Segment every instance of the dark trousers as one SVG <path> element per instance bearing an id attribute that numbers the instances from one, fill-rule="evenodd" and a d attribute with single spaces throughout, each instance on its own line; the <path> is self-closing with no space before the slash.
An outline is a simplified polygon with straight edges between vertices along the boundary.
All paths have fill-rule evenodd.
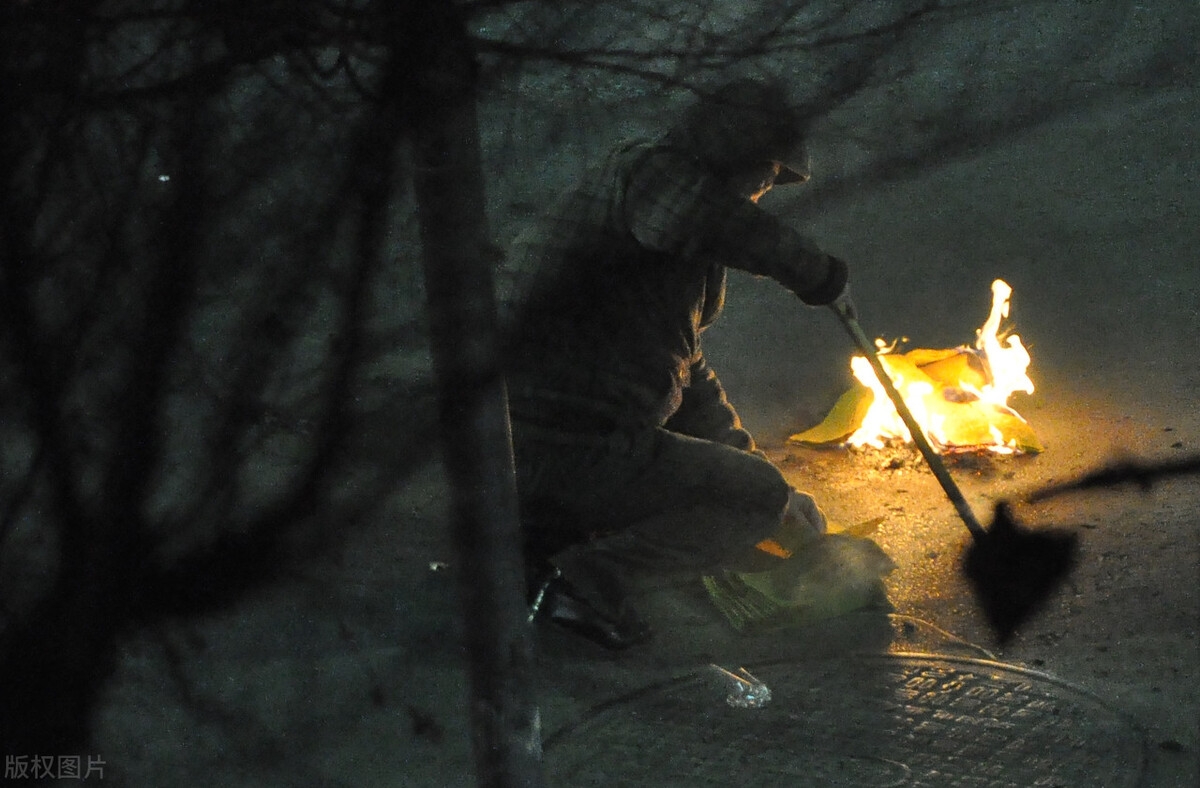
<path id="1" fill-rule="evenodd" d="M 560 569 L 567 580 L 605 612 L 619 615 L 625 602 L 625 584 L 631 573 L 698 574 L 720 568 L 758 570 L 771 559 L 753 546 L 776 532 L 788 504 L 789 484 L 769 461 L 757 454 L 676 433 L 662 427 L 597 434 L 561 432 L 514 422 L 514 441 L 523 523 L 527 533 L 527 552 L 534 561 L 544 560 Z"/>

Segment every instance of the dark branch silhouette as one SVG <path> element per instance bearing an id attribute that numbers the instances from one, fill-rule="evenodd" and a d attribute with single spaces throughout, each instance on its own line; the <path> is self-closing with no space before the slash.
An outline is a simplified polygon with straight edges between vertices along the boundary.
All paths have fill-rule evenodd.
<path id="1" fill-rule="evenodd" d="M 1025 496 L 1024 500 L 1032 503 L 1044 501 L 1067 494 L 1102 489 L 1108 489 L 1132 484 L 1144 491 L 1149 491 L 1160 481 L 1180 476 L 1192 476 L 1200 474 L 1200 455 L 1190 455 L 1169 460 L 1147 461 L 1124 459 L 1086 473 L 1075 479 L 1042 487 Z"/>

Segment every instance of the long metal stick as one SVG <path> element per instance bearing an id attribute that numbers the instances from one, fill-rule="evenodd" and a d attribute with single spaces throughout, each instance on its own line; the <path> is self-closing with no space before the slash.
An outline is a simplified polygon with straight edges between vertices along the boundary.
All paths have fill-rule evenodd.
<path id="1" fill-rule="evenodd" d="M 840 300 L 831 305 L 859 349 L 865 356 L 908 430 L 919 451 L 973 537 L 981 542 L 987 539 L 987 533 L 978 520 L 939 456 L 929 443 L 922 429 L 894 385 L 890 376 L 884 367 L 874 346 L 862 329 L 848 300 Z"/>

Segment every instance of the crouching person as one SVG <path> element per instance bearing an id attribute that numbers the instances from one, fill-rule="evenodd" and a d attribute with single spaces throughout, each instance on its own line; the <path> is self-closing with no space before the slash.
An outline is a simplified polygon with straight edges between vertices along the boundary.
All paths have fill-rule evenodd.
<path id="1" fill-rule="evenodd" d="M 520 298 L 509 319 L 507 378 L 531 591 L 542 615 L 614 649 L 644 640 L 650 632 L 630 603 L 627 580 L 635 573 L 769 572 L 788 555 L 822 539 L 826 519 L 810 496 L 793 490 L 745 430 L 702 351 L 701 334 L 723 311 L 727 267 L 774 279 L 810 306 L 827 305 L 848 296 L 848 266 L 757 206 L 758 199 L 775 186 L 803 183 L 810 175 L 801 124 L 779 84 L 739 80 L 701 96 L 660 140 L 623 146 L 579 182 L 540 227 L 520 238 L 513 251 Z M 755 547 L 766 540 L 787 546 L 770 552 Z"/>

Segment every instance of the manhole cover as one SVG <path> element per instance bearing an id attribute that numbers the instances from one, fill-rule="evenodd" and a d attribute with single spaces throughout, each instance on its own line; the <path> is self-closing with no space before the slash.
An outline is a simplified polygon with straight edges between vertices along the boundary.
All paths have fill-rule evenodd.
<path id="1" fill-rule="evenodd" d="M 969 786 L 973 788 L 1010 788 L 1100 786 L 1115 788 L 1138 785 L 1146 761 L 1145 737 L 1133 724 L 1099 698 L 1048 675 L 990 661 L 925 655 L 885 654 L 810 663 L 774 663 L 750 666 L 751 672 L 771 688 L 772 701 L 757 710 L 730 706 L 718 675 L 706 672 L 648 688 L 605 704 L 546 740 L 545 765 L 550 784 L 568 786 L 688 786 Z"/>

